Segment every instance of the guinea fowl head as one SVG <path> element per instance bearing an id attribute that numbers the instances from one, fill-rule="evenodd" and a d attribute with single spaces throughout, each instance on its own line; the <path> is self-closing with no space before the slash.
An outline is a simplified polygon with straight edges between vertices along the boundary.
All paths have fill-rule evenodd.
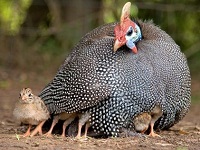
<path id="1" fill-rule="evenodd" d="M 127 47 L 131 49 L 134 53 L 137 53 L 137 49 L 135 45 L 136 43 L 137 42 L 142 39 L 142 35 L 140 27 L 135 22 L 130 19 L 130 11 L 131 3 L 129 2 L 127 2 L 122 9 L 122 12 L 120 22 L 119 24 L 115 26 L 114 31 L 115 35 L 114 52 L 115 52 L 122 46 L 126 44 Z"/>
<path id="2" fill-rule="evenodd" d="M 33 97 L 32 90 L 29 88 L 23 88 L 20 93 L 19 100 L 21 103 L 32 103 L 33 101 Z"/>

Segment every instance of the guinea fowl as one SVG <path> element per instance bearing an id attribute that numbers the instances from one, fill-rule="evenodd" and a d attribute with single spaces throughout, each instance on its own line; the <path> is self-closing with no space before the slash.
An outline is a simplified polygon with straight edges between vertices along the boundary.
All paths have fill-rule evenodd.
<path id="1" fill-rule="evenodd" d="M 19 102 L 18 100 L 14 109 L 13 114 L 17 120 L 18 120 L 23 123 L 28 124 L 29 124 L 29 126 L 27 132 L 22 136 L 26 137 L 30 135 L 30 136 L 34 136 L 35 135 L 39 132 L 40 136 L 42 133 L 42 127 L 46 120 L 50 117 L 47 108 L 42 100 L 37 96 L 33 94 L 32 95 L 32 90 L 29 88 L 23 88 L 20 93 Z M 37 125 L 37 126 L 31 134 L 30 132 L 32 125 Z"/>
<path id="2" fill-rule="evenodd" d="M 51 82 L 44 88 L 39 96 L 45 103 L 49 109 L 50 113 L 54 115 L 65 112 L 70 113 L 86 111 L 90 111 L 90 123 L 94 130 L 98 132 L 102 132 L 107 135 L 117 136 L 122 128 L 132 128 L 134 123 L 132 118 L 144 112 L 151 112 L 158 105 L 162 111 L 162 115 L 155 123 L 154 128 L 165 129 L 171 127 L 185 116 L 190 106 L 191 101 L 190 96 L 191 92 L 190 87 L 190 74 L 186 59 L 179 47 L 169 35 L 151 22 L 133 21 L 129 19 L 130 9 L 130 3 L 126 3 L 123 9 L 121 18 L 123 18 L 123 14 L 127 14 L 124 22 L 116 23 L 112 23 L 101 26 L 86 34 L 72 50 L 70 55 L 66 59 Z M 125 25 L 126 19 L 134 25 L 132 33 L 137 35 L 135 32 L 141 31 L 141 36 L 135 41 L 130 38 L 126 39 L 127 32 L 129 28 L 127 30 L 121 30 L 123 25 L 128 28 L 129 24 Z M 115 33 L 119 32 L 126 41 L 121 44 L 116 45 L 116 40 L 120 41 Z M 116 27 L 120 30 L 116 32 Z"/>
<path id="3" fill-rule="evenodd" d="M 115 26 L 115 38 L 114 51 L 117 51 L 117 49 L 126 44 L 128 48 L 133 49 L 137 41 L 137 47 L 141 52 L 150 51 L 150 53 L 145 53 L 145 58 L 150 59 L 150 63 L 152 63 L 152 67 L 154 74 L 154 86 L 157 86 L 158 96 L 159 100 L 157 100 L 159 107 L 155 107 L 151 112 L 153 111 L 156 119 L 160 118 L 157 116 L 162 115 L 161 110 L 157 108 L 161 108 L 164 113 L 162 113 L 168 117 L 165 121 L 163 115 L 160 119 L 159 122 L 158 127 L 162 129 L 163 128 L 169 128 L 175 123 L 182 119 L 188 110 L 190 106 L 191 101 L 190 97 L 191 95 L 191 91 L 190 87 L 191 83 L 190 74 L 184 54 L 181 53 L 178 45 L 163 31 L 149 23 L 144 23 L 138 20 L 138 24 L 130 19 L 130 11 L 131 3 L 129 2 L 125 4 L 125 5 L 122 11 L 122 16 L 119 24 Z M 140 35 L 141 31 L 144 39 L 138 39 L 134 42 L 136 35 Z M 151 123 L 151 132 L 153 129 L 154 123 L 156 120 Z M 159 125 L 162 121 L 164 122 L 165 126 Z M 152 131 L 150 135 L 155 135 Z M 172 113 L 171 118 L 168 118 L 171 115 L 168 114 Z M 133 34 L 130 34 L 130 29 L 132 29 L 131 32 Z M 149 69 L 147 65 L 145 69 Z M 129 44 L 133 42 L 135 44 Z M 141 29 L 138 27 L 140 25 Z M 172 108 L 177 107 L 179 108 Z"/>

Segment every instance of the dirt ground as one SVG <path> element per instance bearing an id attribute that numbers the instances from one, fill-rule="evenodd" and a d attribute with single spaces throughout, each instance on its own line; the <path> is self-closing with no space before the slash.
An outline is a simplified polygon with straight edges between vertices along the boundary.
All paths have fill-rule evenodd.
<path id="1" fill-rule="evenodd" d="M 81 139 L 76 139 L 72 137 L 61 138 L 60 135 L 56 135 L 52 138 L 48 138 L 43 136 L 38 136 L 25 138 L 16 136 L 21 134 L 26 131 L 26 126 L 22 126 L 13 119 L 12 112 L 16 101 L 19 95 L 19 92 L 22 87 L 30 86 L 37 95 L 49 80 L 48 78 L 34 78 L 35 75 L 28 76 L 23 74 L 11 79 L 5 80 L 5 84 L 2 79 L 0 86 L 0 125 L 0 149 L 3 150 L 34 149 L 45 150 L 65 150 L 63 149 L 80 150 L 84 149 L 97 150 L 128 150 L 137 149 L 141 150 L 152 149 L 154 150 L 161 149 L 165 150 L 166 149 L 185 150 L 190 149 L 200 149 L 200 110 L 200 103 L 193 103 L 189 112 L 183 120 L 169 130 L 159 132 L 160 137 L 153 138 L 151 137 L 138 137 L 116 138 L 88 138 L 87 140 Z"/>

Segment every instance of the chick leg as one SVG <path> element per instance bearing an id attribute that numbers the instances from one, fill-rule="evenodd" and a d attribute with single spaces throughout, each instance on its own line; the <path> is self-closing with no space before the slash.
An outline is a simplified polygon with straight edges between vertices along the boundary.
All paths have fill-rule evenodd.
<path id="1" fill-rule="evenodd" d="M 46 120 L 44 121 L 43 121 L 39 124 L 37 126 L 33 131 L 30 136 L 31 137 L 37 134 L 38 132 L 40 136 L 41 134 L 42 136 L 42 127 L 44 124 Z"/>
<path id="2" fill-rule="evenodd" d="M 154 126 L 154 122 L 151 122 L 150 124 L 150 128 L 151 127 L 149 136 L 155 137 L 159 137 L 161 136 L 155 133 L 153 128 Z"/>
<path id="3" fill-rule="evenodd" d="M 30 135 L 30 132 L 32 125 L 29 124 L 29 126 L 26 132 L 26 133 L 23 134 L 23 137 L 26 137 Z"/>
<path id="4" fill-rule="evenodd" d="M 146 128 L 140 132 L 142 133 L 143 134 L 144 134 L 148 128 Z"/>
<path id="5" fill-rule="evenodd" d="M 76 118 L 74 117 L 70 117 L 70 118 L 66 120 L 63 124 L 63 131 L 61 136 L 64 137 L 65 137 L 65 133 L 66 127 Z"/>
<path id="6" fill-rule="evenodd" d="M 152 117 L 152 119 L 150 123 L 150 126 L 151 128 L 149 136 L 156 137 L 160 137 L 160 135 L 156 134 L 154 131 L 154 123 L 161 117 L 163 113 L 161 107 L 158 105 L 156 106 L 155 107 L 152 111 L 151 113 Z"/>
<path id="7" fill-rule="evenodd" d="M 51 125 L 50 129 L 46 134 L 45 132 L 45 136 L 50 137 L 52 137 L 52 132 L 54 127 L 57 123 L 59 119 L 59 117 L 57 116 L 55 116 Z"/>

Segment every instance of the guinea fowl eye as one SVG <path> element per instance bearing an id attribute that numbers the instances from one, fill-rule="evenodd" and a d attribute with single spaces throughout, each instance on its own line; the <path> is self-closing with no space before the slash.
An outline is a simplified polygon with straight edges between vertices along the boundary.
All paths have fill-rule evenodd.
<path id="1" fill-rule="evenodd" d="M 133 28 L 131 27 L 129 27 L 129 29 L 126 35 L 129 36 L 131 36 L 133 32 Z"/>
<path id="2" fill-rule="evenodd" d="M 30 97 L 31 97 L 31 94 L 27 95 Z"/>
<path id="3" fill-rule="evenodd" d="M 134 32 L 137 33 L 138 33 L 138 31 L 135 27 Z"/>

